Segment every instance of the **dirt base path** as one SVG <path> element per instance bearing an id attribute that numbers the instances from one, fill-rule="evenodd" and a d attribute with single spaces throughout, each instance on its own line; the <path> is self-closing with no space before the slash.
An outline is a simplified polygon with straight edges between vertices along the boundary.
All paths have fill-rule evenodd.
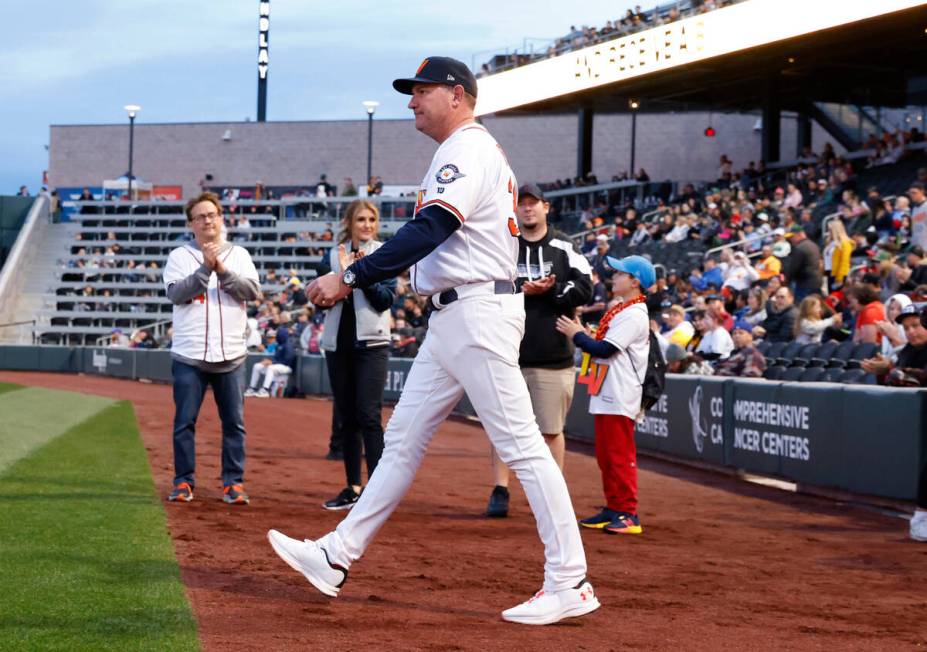
<path id="1" fill-rule="evenodd" d="M 423 650 L 796 649 L 800 650 L 927 648 L 927 545 L 908 541 L 906 521 L 836 503 L 745 484 L 730 478 L 646 459 L 641 460 L 640 491 L 644 536 L 619 537 L 583 532 L 591 578 L 604 607 L 592 615 L 551 627 L 525 627 L 502 622 L 498 612 L 529 597 L 541 585 L 543 557 L 533 520 L 520 488 L 514 483 L 510 518 L 501 521 L 481 517 L 491 487 L 486 438 L 479 425 L 451 420 L 438 431 L 412 489 L 363 559 L 355 564 L 339 599 L 326 599 L 274 555 L 264 537 L 268 527 L 312 539 L 332 529 L 343 516 L 319 508 L 344 486 L 343 465 L 324 460 L 330 428 L 330 404 L 323 400 L 248 400 L 246 414 L 248 432 L 246 484 L 252 506 L 234 509 L 220 502 L 218 419 L 210 396 L 200 417 L 197 500 L 187 505 L 165 504 L 170 530 L 205 649 L 270 650 L 384 649 Z M 133 401 L 158 490 L 165 497 L 172 482 L 171 425 L 173 413 L 170 387 L 89 376 L 0 372 L 0 381 L 72 390 Z M 601 503 L 598 468 L 593 457 L 573 451 L 567 455 L 566 474 L 577 514 L 587 516 Z"/>

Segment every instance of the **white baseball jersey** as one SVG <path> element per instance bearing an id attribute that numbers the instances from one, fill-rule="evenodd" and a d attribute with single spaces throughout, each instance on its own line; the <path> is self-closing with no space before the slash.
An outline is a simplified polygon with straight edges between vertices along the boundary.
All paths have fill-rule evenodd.
<path id="1" fill-rule="evenodd" d="M 206 292 L 194 298 L 188 303 L 173 306 L 173 336 L 171 350 L 186 358 L 208 362 L 221 362 L 238 359 L 246 354 L 245 336 L 247 325 L 246 303 L 237 301 L 223 290 L 214 271 L 210 276 Z M 203 264 L 203 253 L 188 244 L 171 250 L 163 275 L 165 288 L 190 276 Z M 233 246 L 219 256 L 229 270 L 244 278 L 258 281 L 258 275 L 248 251 L 239 246 Z"/>
<path id="2" fill-rule="evenodd" d="M 615 354 L 606 359 L 596 359 L 596 363 L 607 367 L 602 383 L 590 397 L 589 412 L 593 414 L 616 414 L 635 419 L 640 410 L 642 394 L 642 383 L 647 369 L 649 348 L 649 317 L 645 303 L 637 303 L 616 314 L 610 323 L 604 339 L 619 349 Z"/>
<path id="3" fill-rule="evenodd" d="M 494 138 L 481 125 L 469 123 L 456 130 L 437 150 L 419 191 L 416 211 L 430 205 L 438 205 L 453 213 L 463 225 L 427 256 L 414 265 L 410 274 L 413 289 L 420 294 L 431 295 L 465 284 L 488 281 L 514 281 L 518 249 L 518 234 L 515 212 L 517 204 L 517 182 L 503 151 Z"/>

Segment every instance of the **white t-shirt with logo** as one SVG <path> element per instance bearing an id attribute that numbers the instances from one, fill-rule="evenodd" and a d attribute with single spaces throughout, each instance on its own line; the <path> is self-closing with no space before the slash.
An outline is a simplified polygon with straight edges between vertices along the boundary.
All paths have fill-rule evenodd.
<path id="1" fill-rule="evenodd" d="M 704 334 L 696 349 L 696 353 L 719 354 L 721 359 L 725 359 L 729 357 L 734 348 L 733 340 L 727 330 L 720 326 L 714 329 L 714 330 Z"/>
<path id="2" fill-rule="evenodd" d="M 638 303 L 621 311 L 611 320 L 604 339 L 615 346 L 619 351 L 607 359 L 596 359 L 595 364 L 607 366 L 607 371 L 598 392 L 590 395 L 589 410 L 591 414 L 613 414 L 626 416 L 632 419 L 636 418 L 641 409 L 642 385 L 647 368 L 649 351 L 649 333 L 650 323 L 646 304 Z"/>
<path id="3" fill-rule="evenodd" d="M 430 295 L 465 284 L 489 281 L 514 281 L 518 250 L 518 234 L 515 212 L 517 204 L 517 182 L 503 151 L 494 138 L 480 125 L 468 123 L 458 129 L 438 148 L 419 192 L 416 212 L 427 206 L 438 205 L 455 215 L 462 226 L 427 256 L 413 266 L 410 274 L 413 289 L 420 294 Z"/>

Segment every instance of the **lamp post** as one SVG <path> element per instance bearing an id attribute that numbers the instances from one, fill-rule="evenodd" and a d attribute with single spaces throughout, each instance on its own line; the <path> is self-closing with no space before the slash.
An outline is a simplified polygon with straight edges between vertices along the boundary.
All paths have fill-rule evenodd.
<path id="1" fill-rule="evenodd" d="M 376 109 L 380 103 L 376 101 L 369 100 L 361 102 L 368 113 L 368 136 L 367 167 L 367 177 L 368 185 L 372 174 L 372 140 L 373 118 Z"/>
<path id="2" fill-rule="evenodd" d="M 128 192 L 129 202 L 132 198 L 133 162 L 134 128 L 134 123 L 136 115 L 141 109 L 140 105 L 129 104 L 124 106 L 124 108 L 128 114 L 130 123 L 129 140 L 129 155 L 128 178 Z"/>
<path id="3" fill-rule="evenodd" d="M 629 107 L 631 111 L 631 133 L 630 156 L 630 161 L 629 180 L 636 178 L 634 170 L 635 169 L 636 139 L 636 121 L 637 111 L 640 105 L 640 104 L 637 100 L 631 99 L 629 102 Z"/>

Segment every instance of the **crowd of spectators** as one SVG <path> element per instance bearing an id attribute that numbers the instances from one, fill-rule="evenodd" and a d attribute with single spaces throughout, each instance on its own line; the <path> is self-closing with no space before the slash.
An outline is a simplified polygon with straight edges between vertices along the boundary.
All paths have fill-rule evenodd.
<path id="1" fill-rule="evenodd" d="M 658 281 L 648 300 L 653 324 L 673 372 L 760 377 L 767 373 L 767 361 L 780 365 L 791 362 L 766 358 L 763 353 L 774 343 L 810 345 L 844 341 L 871 346 L 858 349 L 870 355 L 858 365 L 879 383 L 927 383 L 927 350 L 919 335 L 920 322 L 912 318 L 898 320 L 902 310 L 920 311 L 927 300 L 927 196 L 927 167 L 919 169 L 904 193 L 890 200 L 875 187 L 860 188 L 858 173 L 874 162 L 855 167 L 828 148 L 818 156 L 809 153 L 776 184 L 769 184 L 760 166 L 750 165 L 737 172 L 726 155 L 720 158 L 718 180 L 702 193 L 689 186 L 644 219 L 634 207 L 604 206 L 584 217 L 585 236 L 580 246 L 594 270 L 597 297 L 580 312 L 590 326 L 609 304 L 606 291 L 611 274 L 603 261 L 607 254 L 655 251 L 654 246 L 698 244 L 698 251 L 730 245 L 687 268 L 658 267 Z M 923 360 L 918 369 L 905 367 L 903 373 L 890 374 L 897 365 Z M 922 136 L 915 130 L 901 136 L 903 143 L 917 142 Z"/>
<path id="2" fill-rule="evenodd" d="M 481 67 L 480 76 L 532 63 L 541 59 L 556 56 L 647 29 L 672 23 L 683 18 L 711 11 L 741 1 L 739 0 L 681 0 L 676 2 L 668 2 L 647 11 L 642 10 L 640 5 L 626 11 L 624 16 L 608 21 L 601 27 L 571 26 L 568 34 L 554 40 L 544 51 L 528 53 L 515 53 L 495 58 Z"/>

